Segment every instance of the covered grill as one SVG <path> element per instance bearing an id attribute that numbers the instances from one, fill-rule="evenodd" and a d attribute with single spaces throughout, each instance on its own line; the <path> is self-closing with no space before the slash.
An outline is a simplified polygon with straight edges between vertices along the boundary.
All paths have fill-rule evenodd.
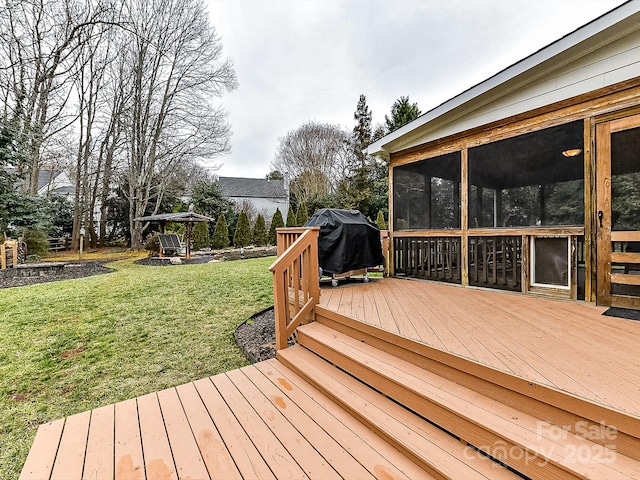
<path id="1" fill-rule="evenodd" d="M 320 226 L 318 245 L 319 253 L 319 264 L 323 274 L 334 277 L 355 275 L 366 273 L 367 268 L 379 266 L 385 262 L 382 252 L 379 228 L 371 222 L 358 210 L 322 209 L 316 212 L 304 226 Z"/>

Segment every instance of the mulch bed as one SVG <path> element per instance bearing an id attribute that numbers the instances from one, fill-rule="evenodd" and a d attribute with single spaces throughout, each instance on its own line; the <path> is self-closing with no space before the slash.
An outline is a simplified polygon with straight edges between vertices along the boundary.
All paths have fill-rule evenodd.
<path id="1" fill-rule="evenodd" d="M 256 314 L 242 324 L 235 330 L 234 335 L 237 344 L 243 351 L 249 360 L 254 363 L 274 358 L 276 353 L 275 346 L 275 323 L 273 306 Z"/>
<path id="2" fill-rule="evenodd" d="M 17 270 L 12 268 L 0 270 L 0 288 L 4 288 L 17 287 L 41 283 L 65 280 L 79 278 L 108 273 L 112 270 L 104 266 L 104 262 L 96 261 L 76 262 L 67 262 L 61 272 L 55 274 L 47 275 L 43 271 L 41 275 L 33 276 L 21 276 Z"/>
<path id="3" fill-rule="evenodd" d="M 271 256 L 275 256 L 277 252 L 276 247 L 247 247 L 242 251 L 239 249 L 233 249 L 217 250 L 210 253 L 195 252 L 189 260 L 180 256 L 180 264 L 199 264 L 213 262 L 231 261 L 236 260 Z M 171 262 L 171 257 L 161 257 L 154 256 L 138 260 L 135 263 L 143 265 L 154 266 L 164 266 L 173 265 Z"/>

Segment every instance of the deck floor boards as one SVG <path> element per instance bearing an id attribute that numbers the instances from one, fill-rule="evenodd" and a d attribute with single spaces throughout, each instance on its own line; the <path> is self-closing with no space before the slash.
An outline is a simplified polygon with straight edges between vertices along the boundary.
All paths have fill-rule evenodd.
<path id="1" fill-rule="evenodd" d="M 21 479 L 62 478 L 113 479 L 220 479 L 353 478 L 434 479 L 428 473 L 341 408 L 318 390 L 275 359 L 111 405 L 105 406 L 41 426 L 22 473 Z"/>
<path id="2" fill-rule="evenodd" d="M 203 479 L 358 478 L 431 479 L 435 478 L 355 416 L 279 361 L 272 360 L 103 407 L 40 426 L 20 479 L 66 478 L 135 480 L 193 478 Z M 640 416 L 640 358 L 636 351 L 640 336 L 640 322 L 602 316 L 603 308 L 580 303 L 469 288 L 421 281 L 386 278 L 322 289 L 321 306 L 405 337 L 549 387 L 556 388 L 635 416 Z M 371 403 L 373 398 L 354 398 L 365 413 L 384 419 L 386 413 Z M 406 413 L 406 428 L 419 444 L 430 441 Z M 436 447 L 446 453 L 446 444 Z"/>
<path id="3" fill-rule="evenodd" d="M 323 288 L 320 304 L 346 316 L 353 316 L 352 305 L 363 302 L 366 317 L 360 320 L 400 335 L 543 385 L 552 387 L 640 417 L 640 358 L 636 351 L 640 338 L 640 322 L 601 315 L 606 308 L 577 302 L 497 291 L 469 288 L 433 282 L 391 278 L 376 278 L 364 286 L 355 283 L 334 288 L 330 295 L 331 302 L 325 303 L 324 294 L 330 288 Z M 337 293 L 349 289 L 350 303 L 334 302 Z M 375 308 L 366 307 L 373 300 Z"/>

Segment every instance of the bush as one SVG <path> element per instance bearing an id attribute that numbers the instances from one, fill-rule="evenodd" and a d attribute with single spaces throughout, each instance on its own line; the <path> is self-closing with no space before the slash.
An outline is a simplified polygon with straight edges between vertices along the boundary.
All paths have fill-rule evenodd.
<path id="1" fill-rule="evenodd" d="M 229 241 L 228 245 L 232 244 L 238 220 L 239 215 L 231 209 L 228 209 L 225 213 L 225 220 L 228 227 L 229 235 Z"/>
<path id="2" fill-rule="evenodd" d="M 148 235 L 145 240 L 143 246 L 144 249 L 152 253 L 158 254 L 160 250 L 160 244 L 159 240 L 158 233 L 155 232 Z"/>
<path id="3" fill-rule="evenodd" d="M 267 235 L 266 224 L 263 215 L 259 214 L 256 220 L 252 233 L 252 243 L 257 246 L 263 246 L 267 244 Z"/>
<path id="4" fill-rule="evenodd" d="M 24 229 L 22 237 L 27 245 L 27 255 L 32 256 L 45 257 L 48 253 L 49 244 L 45 232 L 41 230 Z"/>
<path id="5" fill-rule="evenodd" d="M 382 211 L 378 211 L 376 222 L 377 226 L 382 230 L 386 230 L 387 229 L 387 225 L 385 221 L 383 212 Z"/>
<path id="6" fill-rule="evenodd" d="M 279 209 L 277 209 L 273 216 L 271 222 L 268 234 L 268 241 L 269 245 L 277 245 L 277 231 L 276 233 L 277 228 L 281 228 L 285 226 L 283 218 L 281 213 Z"/>
<path id="7" fill-rule="evenodd" d="M 214 249 L 222 249 L 227 247 L 230 245 L 229 236 L 229 232 L 227 224 L 225 215 L 221 214 L 218 218 L 215 227 L 212 243 Z"/>
<path id="8" fill-rule="evenodd" d="M 309 220 L 309 216 L 307 208 L 305 203 L 303 201 L 298 207 L 298 209 L 296 215 L 296 220 L 297 226 L 302 227 Z"/>
<path id="9" fill-rule="evenodd" d="M 192 245 L 194 250 L 199 250 L 210 247 L 210 240 L 207 222 L 196 222 L 193 228 L 192 233 Z"/>
<path id="10" fill-rule="evenodd" d="M 246 212 L 242 210 L 238 218 L 236 229 L 234 236 L 233 242 L 236 247 L 243 247 L 249 245 L 251 241 L 251 230 L 249 222 Z"/>
<path id="11" fill-rule="evenodd" d="M 286 227 L 294 227 L 298 226 L 296 216 L 290 204 L 289 209 L 287 214 L 286 223 Z"/>

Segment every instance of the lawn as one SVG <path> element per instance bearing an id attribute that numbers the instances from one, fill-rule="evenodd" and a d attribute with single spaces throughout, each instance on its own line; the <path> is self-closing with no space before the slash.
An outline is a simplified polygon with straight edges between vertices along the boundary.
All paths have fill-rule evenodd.
<path id="1" fill-rule="evenodd" d="M 248 362 L 233 340 L 233 330 L 253 314 L 273 304 L 269 267 L 273 257 L 221 263 L 156 267 L 137 265 L 131 259 L 111 262 L 112 273 L 85 278 L 0 290 L 0 479 L 15 479 L 19 474 L 39 424 L 76 413 L 243 366 Z"/>

